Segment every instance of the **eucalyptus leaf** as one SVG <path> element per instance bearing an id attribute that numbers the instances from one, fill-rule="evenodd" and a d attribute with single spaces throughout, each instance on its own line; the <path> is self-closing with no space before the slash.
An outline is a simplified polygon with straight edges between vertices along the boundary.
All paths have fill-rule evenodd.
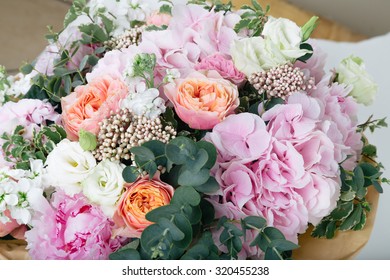
<path id="1" fill-rule="evenodd" d="M 122 173 L 123 179 L 128 183 L 132 183 L 136 181 L 140 175 L 139 170 L 134 166 L 129 166 L 125 167 Z"/>
<path id="2" fill-rule="evenodd" d="M 184 186 L 199 186 L 204 184 L 209 180 L 210 176 L 210 170 L 208 169 L 203 169 L 198 172 L 195 173 L 188 170 L 184 170 L 183 172 L 180 172 L 178 180 L 179 185 Z"/>
<path id="3" fill-rule="evenodd" d="M 179 207 L 188 204 L 192 206 L 196 206 L 200 204 L 200 202 L 201 198 L 199 194 L 193 187 L 187 186 L 184 186 L 180 187 L 175 191 L 170 203 Z"/>
<path id="4" fill-rule="evenodd" d="M 172 221 L 164 217 L 158 220 L 158 224 L 159 224 L 161 228 L 163 228 L 169 231 L 169 233 L 174 241 L 179 241 L 184 239 L 185 235 Z M 180 222 L 182 222 L 181 220 Z"/>

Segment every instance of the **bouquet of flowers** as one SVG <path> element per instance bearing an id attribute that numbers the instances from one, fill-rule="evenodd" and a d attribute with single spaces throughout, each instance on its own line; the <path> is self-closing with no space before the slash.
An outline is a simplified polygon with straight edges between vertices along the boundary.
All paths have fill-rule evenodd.
<path id="1" fill-rule="evenodd" d="M 314 226 L 312 237 L 334 238 L 336 231 L 363 230 L 370 205 L 365 198 L 369 187 L 382 192 L 381 164 L 375 164 L 376 148 L 368 143 L 364 131 L 386 126 L 385 120 L 372 118 L 360 125 L 357 119 L 357 103 L 371 104 L 377 87 L 365 70 L 364 62 L 356 56 L 347 57 L 329 75 L 324 72 L 325 56 L 310 37 L 317 23 L 316 16 L 301 28 L 288 19 L 268 17 L 269 6 L 265 10 L 255 1 L 236 10 L 220 1 L 150 0 L 75 0 L 67 15 L 62 32 L 47 35 L 49 45 L 33 63 L 22 66 L 20 75 L 8 76 L 4 68 L 0 68 L 0 236 L 25 239 L 31 259 L 287 259 L 298 246 L 298 236 L 306 232 L 310 224 Z"/>

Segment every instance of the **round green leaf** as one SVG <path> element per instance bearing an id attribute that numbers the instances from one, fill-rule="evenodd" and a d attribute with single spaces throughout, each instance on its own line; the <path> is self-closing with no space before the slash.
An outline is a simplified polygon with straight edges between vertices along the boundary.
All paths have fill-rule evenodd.
<path id="1" fill-rule="evenodd" d="M 179 214 L 180 215 L 176 215 L 174 219 L 174 223 L 181 232 L 184 233 L 184 238 L 179 241 L 175 241 L 174 243 L 177 247 L 185 249 L 186 248 L 191 244 L 193 238 L 191 225 L 187 218 L 183 215 Z"/>
<path id="2" fill-rule="evenodd" d="M 123 178 L 127 183 L 131 183 L 135 182 L 138 178 L 140 174 L 138 169 L 136 167 L 132 166 L 128 166 L 123 170 L 122 174 Z"/>
<path id="3" fill-rule="evenodd" d="M 218 183 L 215 178 L 210 176 L 206 183 L 203 184 L 198 186 L 194 186 L 194 187 L 198 192 L 206 194 L 212 194 L 219 190 L 220 188 L 219 184 Z"/>
<path id="4" fill-rule="evenodd" d="M 208 159 L 205 165 L 205 167 L 210 169 L 215 165 L 217 158 L 217 151 L 215 147 L 212 143 L 205 141 L 200 141 L 196 143 L 196 144 L 199 149 L 203 149 L 207 152 L 208 156 Z"/>
<path id="5" fill-rule="evenodd" d="M 174 205 L 165 205 L 167 206 L 162 206 L 155 209 L 147 213 L 146 216 L 147 220 L 151 221 L 152 222 L 158 222 L 158 220 L 162 218 L 166 218 L 170 219 L 173 216 L 179 213 L 180 213 L 180 209 Z"/>
<path id="6" fill-rule="evenodd" d="M 137 147 L 134 147 L 130 149 L 130 152 L 135 155 L 136 162 L 140 164 L 150 161 L 154 161 L 155 159 L 155 157 L 152 151 L 149 149 L 145 147 L 141 146 Z"/>
<path id="7" fill-rule="evenodd" d="M 187 186 L 183 186 L 181 187 L 180 187 L 175 191 L 170 203 L 179 207 L 181 207 L 188 204 L 192 206 L 196 206 L 200 204 L 200 202 L 201 198 L 199 194 L 193 187 Z"/>
<path id="8" fill-rule="evenodd" d="M 180 241 L 184 239 L 185 235 L 173 222 L 168 219 L 164 217 L 160 219 L 159 218 L 158 224 L 159 224 L 161 228 L 167 229 L 169 232 L 169 233 L 174 241 Z"/>
<path id="9" fill-rule="evenodd" d="M 198 172 L 194 173 L 188 170 L 181 171 L 178 180 L 179 185 L 184 186 L 198 186 L 202 185 L 206 183 L 210 177 L 210 170 L 207 169 L 203 169 Z"/>

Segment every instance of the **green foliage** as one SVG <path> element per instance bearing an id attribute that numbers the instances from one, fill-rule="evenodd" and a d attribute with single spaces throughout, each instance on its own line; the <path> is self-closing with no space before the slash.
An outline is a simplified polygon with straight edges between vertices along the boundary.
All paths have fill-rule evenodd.
<path id="1" fill-rule="evenodd" d="M 301 28 L 302 32 L 302 42 L 303 42 L 307 41 L 310 37 L 311 35 L 314 31 L 318 24 L 318 21 L 319 17 L 315 16 L 314 16 Z"/>
<path id="2" fill-rule="evenodd" d="M 5 156 L 5 160 L 16 164 L 16 168 L 26 170 L 30 169 L 30 159 L 40 159 L 45 162 L 47 156 L 55 147 L 60 141 L 66 138 L 66 133 L 62 127 L 54 124 L 48 126 L 44 126 L 38 131 L 34 130 L 32 140 L 28 139 L 23 136 L 25 132 L 25 128 L 19 125 L 15 129 L 12 134 L 3 133 L 0 138 L 4 140 L 2 147 Z"/>
<path id="3" fill-rule="evenodd" d="M 154 88 L 154 71 L 156 64 L 156 56 L 157 55 L 153 54 L 141 53 L 143 54 L 138 54 L 134 57 L 134 61 L 132 67 L 132 73 L 129 75 L 132 77 L 140 77 L 144 79 L 146 81 L 148 88 Z"/>
<path id="4" fill-rule="evenodd" d="M 265 10 L 256 0 L 252 0 L 252 6 L 248 5 L 244 5 L 240 8 L 246 11 L 241 15 L 241 19 L 233 29 L 238 33 L 242 30 L 248 30 L 252 36 L 260 36 L 263 30 L 264 26 L 268 18 L 267 15 L 270 9 L 270 7 L 268 4 Z"/>
<path id="5" fill-rule="evenodd" d="M 222 1 L 218 0 L 210 0 L 212 1 L 204 0 L 191 0 L 187 2 L 190 4 L 194 4 L 203 6 L 206 9 L 210 11 L 213 10 L 216 12 L 218 12 L 223 11 L 225 14 L 233 10 L 233 5 L 231 1 L 230 1 L 227 3 L 223 3 Z"/>
<path id="6" fill-rule="evenodd" d="M 353 171 L 347 171 L 341 167 L 341 179 L 342 183 L 340 199 L 337 204 L 336 208 L 315 227 L 312 233 L 312 237 L 324 237 L 329 239 L 333 238 L 337 230 L 347 231 L 348 230 L 362 230 L 365 225 L 368 212 L 372 209 L 366 199 L 368 188 L 373 186 L 378 192 L 382 193 L 383 189 L 380 183 L 388 181 L 385 178 L 381 179 L 381 166 L 368 162 L 360 162 Z"/>
<path id="7" fill-rule="evenodd" d="M 267 227 L 266 219 L 259 217 L 255 217 L 251 216 L 246 218 L 241 221 L 241 225 L 244 232 L 247 230 L 254 230 L 257 234 L 250 245 L 251 246 L 258 246 L 265 254 L 265 259 L 268 260 L 286 259 L 289 258 L 290 251 L 298 248 L 299 246 L 285 239 L 284 235 L 277 229 L 273 227 Z"/>
<path id="8" fill-rule="evenodd" d="M 358 131 L 361 132 L 365 132 L 367 129 L 371 131 L 369 132 L 375 132 L 376 129 L 381 128 L 387 128 L 388 126 L 387 121 L 386 123 L 386 118 L 378 119 L 373 119 L 373 115 L 371 115 L 366 122 L 358 126 Z"/>

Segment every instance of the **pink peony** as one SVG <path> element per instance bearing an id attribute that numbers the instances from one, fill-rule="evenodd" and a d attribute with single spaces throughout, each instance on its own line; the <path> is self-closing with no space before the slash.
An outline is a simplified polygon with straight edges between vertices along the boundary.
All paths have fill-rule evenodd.
<path id="1" fill-rule="evenodd" d="M 111 232 L 115 224 L 107 218 L 101 210 L 95 206 L 90 205 L 88 201 L 84 196 L 80 194 L 70 197 L 61 191 L 57 191 L 53 196 L 51 204 L 42 205 L 39 213 L 37 213 L 32 222 L 32 229 L 25 234 L 28 243 L 27 248 L 31 257 L 35 259 L 80 260 L 92 260 L 107 259 L 110 253 L 118 249 L 121 245 L 118 239 L 111 239 Z"/>
<path id="2" fill-rule="evenodd" d="M 119 109 L 121 100 L 127 96 L 128 90 L 126 86 L 122 81 L 114 79 L 109 76 L 104 76 L 106 77 L 97 78 L 86 85 L 76 87 L 75 91 L 66 97 L 62 98 L 61 103 L 63 111 L 63 121 L 64 127 L 67 133 L 67 137 L 71 140 L 77 140 L 79 131 L 83 129 L 92 133 L 97 134 L 99 129 L 98 124 L 103 119 Z"/>
<path id="3" fill-rule="evenodd" d="M 217 53 L 204 58 L 199 64 L 195 66 L 195 70 L 215 70 L 225 79 L 229 80 L 234 83 L 238 85 L 242 83 L 246 78 L 242 72 L 238 71 L 234 64 L 232 60 L 226 58 L 224 55 Z"/>
<path id="4" fill-rule="evenodd" d="M 227 163 L 233 161 L 238 161 L 243 163 L 247 163 L 260 158 L 268 152 L 271 142 L 271 136 L 267 131 L 264 121 L 259 116 L 248 113 L 243 113 L 236 115 L 232 115 L 228 117 L 222 122 L 214 127 L 212 132 L 206 135 L 205 139 L 215 145 L 218 151 L 218 163 Z"/>
<path id="5" fill-rule="evenodd" d="M 168 99 L 173 103 L 176 112 L 182 121 L 188 124 L 191 128 L 204 130 L 211 129 L 216 125 L 225 119 L 228 115 L 233 114 L 239 103 L 237 86 L 228 81 L 223 79 L 216 71 L 209 71 L 204 74 L 198 72 L 194 72 L 185 79 L 177 79 L 164 87 L 164 92 Z"/>

